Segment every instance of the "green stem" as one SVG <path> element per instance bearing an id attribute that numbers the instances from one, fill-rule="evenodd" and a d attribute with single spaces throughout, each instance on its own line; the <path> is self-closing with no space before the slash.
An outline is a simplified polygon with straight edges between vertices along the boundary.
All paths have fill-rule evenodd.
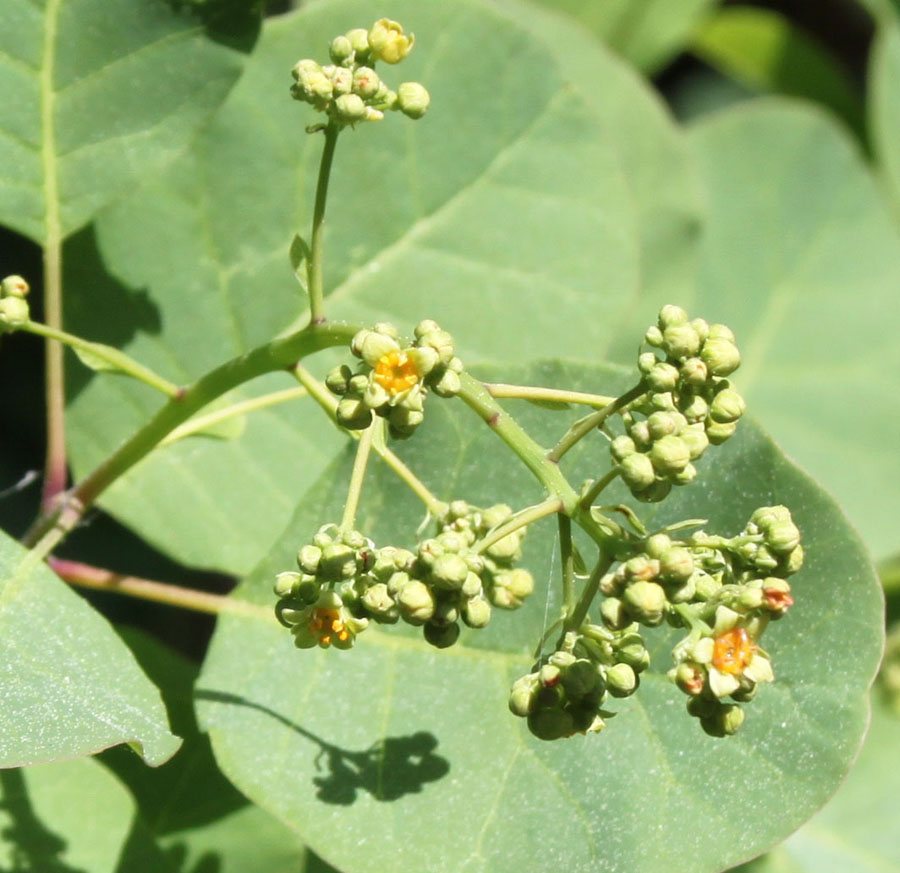
<path id="1" fill-rule="evenodd" d="M 601 579 L 613 564 L 614 560 L 613 556 L 608 556 L 601 550 L 597 563 L 583 590 L 580 598 L 572 611 L 568 612 L 564 626 L 566 630 L 579 628 L 586 618 L 589 610 L 598 592 Z"/>
<path id="2" fill-rule="evenodd" d="M 346 345 L 360 328 L 356 325 L 340 324 L 309 325 L 292 335 L 265 344 L 218 367 L 168 401 L 152 419 L 117 450 L 67 493 L 52 510 L 44 512 L 22 541 L 31 547 L 56 526 L 62 516 L 74 512 L 77 521 L 107 487 L 147 455 L 169 434 L 207 404 L 241 384 L 266 373 L 291 368 L 299 359 L 328 347 Z"/>
<path id="3" fill-rule="evenodd" d="M 561 513 L 563 509 L 562 501 L 558 497 L 554 496 L 542 502 L 525 508 L 515 513 L 485 535 L 481 540 L 474 544 L 473 551 L 481 553 L 510 534 L 536 521 L 555 513 Z"/>
<path id="4" fill-rule="evenodd" d="M 551 494 L 561 501 L 563 511 L 568 515 L 572 514 L 578 503 L 578 496 L 559 469 L 557 464 L 547 456 L 546 452 L 494 399 L 483 384 L 464 371 L 460 376 L 461 388 L 458 396 L 487 423 L 490 428 L 507 444 Z"/>
<path id="5" fill-rule="evenodd" d="M 591 414 L 576 422 L 547 455 L 547 459 L 558 463 L 562 456 L 586 435 L 597 428 L 602 427 L 606 420 L 644 392 L 644 385 L 638 384 L 613 401 L 610 405 Z"/>
<path id="6" fill-rule="evenodd" d="M 361 494 L 366 469 L 371 450 L 376 427 L 380 426 L 380 421 L 374 421 L 360 435 L 348 489 L 347 498 L 341 522 L 341 531 L 347 531 L 353 528 Z"/>
<path id="7" fill-rule="evenodd" d="M 373 446 L 374 450 L 388 466 L 410 489 L 424 504 L 428 512 L 435 518 L 444 518 L 448 509 L 448 504 L 436 497 L 430 490 L 393 451 L 376 441 Z M 337 401 L 324 385 L 298 363 L 292 371 L 297 379 L 337 426 L 336 417 Z M 338 427 L 341 431 L 353 438 L 358 438 L 357 432 Z"/>
<path id="8" fill-rule="evenodd" d="M 109 365 L 110 370 L 123 373 L 144 383 L 170 397 L 175 397 L 179 392 L 179 386 L 165 379 L 117 349 L 103 344 L 88 341 L 47 324 L 29 321 L 17 329 L 50 339 L 97 358 Z"/>
<path id="9" fill-rule="evenodd" d="M 307 390 L 301 386 L 270 393 L 233 404 L 208 414 L 193 417 L 169 433 L 158 445 L 162 447 L 204 431 L 215 425 L 246 414 L 307 396 Z"/>
<path id="10" fill-rule="evenodd" d="M 589 510 L 597 497 L 609 484 L 617 478 L 620 472 L 617 468 L 613 468 L 594 483 L 581 500 L 580 507 L 585 510 Z"/>
<path id="11" fill-rule="evenodd" d="M 585 405 L 600 409 L 604 408 L 614 402 L 615 398 L 601 395 L 557 389 L 529 386 L 522 386 L 503 383 L 483 383 L 493 398 L 514 399 L 522 399 L 534 402 L 541 402 Z"/>
<path id="12" fill-rule="evenodd" d="M 559 537 L 561 553 L 563 600 L 566 614 L 570 614 L 575 604 L 575 593 L 574 584 L 575 570 L 574 547 L 572 535 L 571 519 L 561 513 L 558 516 Z"/>
<path id="13" fill-rule="evenodd" d="M 713 631 L 711 627 L 687 604 L 683 603 L 673 604 L 673 609 L 683 620 L 690 630 L 698 635 L 711 635 Z"/>
<path id="14" fill-rule="evenodd" d="M 323 237 L 325 212 L 330 174 L 337 140 L 340 128 L 332 121 L 324 129 L 325 141 L 321 158 L 316 191 L 310 243 L 310 252 L 308 268 L 308 288 L 311 324 L 319 324 L 325 322 L 324 307 L 323 268 Z"/>
<path id="15" fill-rule="evenodd" d="M 73 585 L 120 594 L 214 615 L 229 613 L 273 620 L 273 611 L 245 601 L 175 585 L 123 574 L 74 561 L 52 558 L 48 562 L 52 570 L 65 581 Z"/>

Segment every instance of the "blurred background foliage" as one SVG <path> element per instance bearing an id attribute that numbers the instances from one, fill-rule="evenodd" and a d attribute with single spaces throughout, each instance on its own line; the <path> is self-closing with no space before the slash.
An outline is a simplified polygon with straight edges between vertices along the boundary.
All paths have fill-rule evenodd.
<path id="1" fill-rule="evenodd" d="M 538 0 L 546 8 L 571 17 L 646 77 L 674 116 L 702 137 L 712 134 L 703 123 L 727 108 L 772 95 L 797 101 L 837 123 L 870 170 L 879 196 L 900 225 L 900 2 L 896 0 L 762 0 L 757 3 L 708 0 Z M 146 670 L 186 677 L 180 700 L 168 701 L 183 721 L 178 732 L 188 736 L 198 778 L 219 779 L 221 808 L 196 813 L 208 829 L 193 827 L 190 842 L 180 841 L 174 821 L 191 818 L 185 809 L 161 809 L 149 824 L 135 825 L 126 800 L 105 831 L 120 832 L 132 851 L 140 852 L 149 826 L 168 855 L 159 864 L 195 873 L 246 869 L 240 835 L 264 834 L 271 851 L 264 869 L 322 871 L 331 869 L 310 854 L 291 835 L 226 784 L 213 765 L 207 743 L 197 731 L 188 703 L 190 683 L 212 630 L 212 619 L 145 603 L 137 605 L 108 595 L 88 594 L 88 598 L 112 620 L 136 627 L 169 646 L 165 649 L 143 634 L 128 638 Z M 900 870 L 900 850 L 895 828 L 900 780 L 900 640 L 896 629 L 890 639 L 883 677 L 874 694 L 873 725 L 857 767 L 832 802 L 796 834 L 767 855 L 740 868 L 748 873 L 874 873 Z M 36 510 L 40 489 L 35 476 L 43 457 L 42 355 L 39 345 L 24 336 L 12 336 L 0 344 L 0 490 L 0 526 L 14 535 L 21 535 Z M 97 510 L 62 553 L 135 574 L 221 592 L 235 584 L 228 575 L 181 566 L 144 543 L 110 517 Z M 889 631 L 900 618 L 900 537 L 895 514 L 886 520 L 876 542 L 867 538 L 886 588 Z M 897 353 L 866 371 L 867 389 L 839 400 L 848 415 L 865 416 L 880 395 L 895 406 L 898 392 Z M 34 850 L 16 869 L 65 871 L 67 867 L 54 857 L 53 843 L 23 800 L 18 820 L 33 831 L 21 844 Z M 10 230 L 0 230 L 0 264 L 15 264 L 15 272 L 38 277 L 42 268 L 39 248 Z M 63 802 L 36 778 L 27 795 L 14 775 L 3 776 L 6 797 L 37 798 L 48 804 Z M 874 515 L 897 505 L 896 482 L 887 477 L 885 489 L 863 495 Z M 96 779 L 98 795 L 115 807 L 117 789 L 98 771 L 74 774 L 78 781 Z M 895 458 L 900 450 L 900 426 L 889 417 L 889 429 L 876 437 Z M 136 762 L 115 749 L 105 757 L 110 767 L 125 776 Z M 265 14 L 276 16 L 302 4 L 271 0 Z M 79 841 L 78 824 L 62 818 L 69 840 Z M 897 331 L 896 310 L 885 313 L 884 331 Z M 847 288 L 845 307 L 854 306 L 854 288 Z M 190 808 L 190 795 L 182 790 L 177 802 Z M 34 318 L 41 318 L 39 295 L 34 294 Z M 852 458 L 834 457 L 834 464 L 852 466 Z M 74 762 L 72 767 L 90 771 L 93 762 Z M 893 280 L 900 298 L 900 271 Z M 148 785 L 148 798 L 160 789 Z M 132 773 L 132 787 L 142 778 Z"/>

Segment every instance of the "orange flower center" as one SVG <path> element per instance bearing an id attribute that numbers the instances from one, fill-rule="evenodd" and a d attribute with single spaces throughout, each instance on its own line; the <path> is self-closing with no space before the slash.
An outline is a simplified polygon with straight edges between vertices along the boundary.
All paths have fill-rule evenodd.
<path id="1" fill-rule="evenodd" d="M 308 624 L 309 630 L 318 640 L 320 644 L 326 647 L 331 645 L 335 635 L 340 642 L 348 641 L 350 633 L 341 619 L 338 610 L 323 608 L 318 608 L 313 611 Z"/>
<path id="2" fill-rule="evenodd" d="M 713 659 L 713 665 L 719 672 L 734 675 L 741 674 L 749 666 L 757 647 L 750 639 L 745 628 L 733 628 L 715 639 Z"/>
<path id="3" fill-rule="evenodd" d="M 375 381 L 384 388 L 392 395 L 396 395 L 413 387 L 419 381 L 419 375 L 414 363 L 403 351 L 392 351 L 380 357 L 375 368 Z"/>

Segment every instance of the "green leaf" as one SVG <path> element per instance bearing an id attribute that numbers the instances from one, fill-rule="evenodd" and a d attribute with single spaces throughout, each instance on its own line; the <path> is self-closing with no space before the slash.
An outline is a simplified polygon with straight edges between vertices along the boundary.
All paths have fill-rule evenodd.
<path id="1" fill-rule="evenodd" d="M 4 688 L 3 729 L 0 738 L 0 767 L 12 767 L 90 754 L 123 742 L 138 748 L 147 763 L 155 767 L 168 759 L 178 747 L 179 739 L 170 733 L 158 691 L 141 672 L 127 648 L 103 618 L 43 564 L 32 566 L 23 548 L 0 531 L 0 684 Z"/>
<path id="2" fill-rule="evenodd" d="M 795 25 L 784 15 L 768 10 L 746 7 L 720 9 L 698 28 L 691 43 L 691 51 L 707 64 L 752 90 L 803 98 L 819 103 L 831 109 L 860 135 L 864 127 L 861 99 L 848 73 L 820 42 Z"/>
<path id="3" fill-rule="evenodd" d="M 872 51 L 871 64 L 871 96 L 870 111 L 873 145 L 889 191 L 893 197 L 896 213 L 900 215 L 900 119 L 900 20 L 880 29 Z"/>
<path id="4" fill-rule="evenodd" d="M 747 721 L 738 738 L 710 740 L 684 712 L 684 697 L 663 677 L 677 633 L 662 629 L 652 638 L 653 671 L 602 734 L 552 743 L 537 742 L 506 708 L 509 684 L 530 666 L 529 651 L 559 607 L 555 524 L 550 519 L 534 526 L 525 541 L 525 562 L 538 580 L 534 597 L 517 613 L 496 615 L 484 631 L 464 630 L 458 646 L 438 652 L 407 626 L 365 630 L 352 651 L 297 651 L 283 628 L 258 620 L 223 617 L 197 686 L 198 712 L 222 769 L 244 793 L 299 832 L 315 851 L 340 869 L 496 873 L 525 869 L 624 870 L 636 873 L 717 871 L 770 847 L 808 817 L 836 790 L 860 743 L 867 721 L 867 689 L 880 658 L 882 611 L 880 588 L 858 539 L 830 498 L 789 462 L 753 423 L 745 422 L 734 439 L 703 461 L 700 480 L 656 508 L 638 510 L 654 527 L 689 517 L 709 517 L 709 530 L 737 532 L 757 505 L 783 502 L 792 508 L 808 548 L 808 564 L 792 583 L 798 605 L 765 636 L 779 679 L 747 707 Z M 510 459 L 498 438 L 466 409 L 429 401 L 428 418 L 415 439 L 401 448 L 405 460 L 445 499 L 460 497 L 482 505 L 502 500 L 518 506 L 534 502 L 540 490 L 525 469 Z M 274 573 L 292 566 L 297 548 L 323 522 L 339 517 L 350 452 L 308 494 L 278 547 L 239 590 L 237 596 L 269 604 Z M 412 544 L 422 509 L 379 465 L 366 482 L 359 522 L 378 544 Z M 535 384 L 564 382 L 575 388 L 615 393 L 630 377 L 604 369 L 548 364 L 520 371 L 482 372 L 482 376 Z M 509 409 L 546 445 L 565 425 L 522 402 Z M 594 471 L 605 444 L 598 436 L 569 453 L 575 482 Z M 609 500 L 624 499 L 623 489 L 614 487 Z"/>
<path id="5" fill-rule="evenodd" d="M 878 695 L 874 695 L 872 721 L 861 755 L 847 781 L 824 809 L 772 853 L 741 868 L 742 873 L 858 873 L 896 873 L 900 868 L 900 844 L 896 837 L 896 816 L 900 762 L 900 745 L 897 741 L 900 719 L 885 706 Z"/>
<path id="6" fill-rule="evenodd" d="M 607 43 L 618 53 L 646 72 L 655 72 L 673 58 L 688 42 L 692 31 L 715 4 L 715 0 L 538 0 L 552 9 L 566 12 Z"/>
<path id="7" fill-rule="evenodd" d="M 141 765 L 135 756 L 122 748 L 109 750 L 102 759 L 132 791 L 138 802 L 142 819 L 179 871 L 196 870 L 212 867 L 219 873 L 242 873 L 253 868 L 272 873 L 334 873 L 305 847 L 295 834 L 263 810 L 249 803 L 217 769 L 207 736 L 199 734 L 193 713 L 192 694 L 198 667 L 143 633 L 129 630 L 123 634 L 145 671 L 163 690 L 172 723 L 185 740 L 177 755 L 163 766 L 152 770 Z"/>
<path id="8" fill-rule="evenodd" d="M 174 870 L 137 817 L 134 801 L 116 777 L 94 760 L 82 759 L 16 770 L 0 770 L 0 869 L 56 873 L 173 873 Z"/>
<path id="9" fill-rule="evenodd" d="M 433 317 L 454 334 L 465 360 L 498 356 L 518 360 L 560 352 L 593 359 L 615 341 L 635 345 L 605 313 L 628 307 L 639 288 L 691 287 L 697 221 L 695 184 L 685 143 L 645 84 L 570 23 L 536 37 L 478 0 L 446 4 L 394 0 L 382 12 L 404 22 L 418 40 L 401 76 L 424 81 L 434 98 L 429 115 L 416 124 L 398 115 L 340 136 L 327 216 L 325 273 L 328 317 L 372 322 L 390 319 L 407 332 L 422 318 Z M 170 170 L 98 219 L 95 236 L 82 232 L 66 247 L 67 325 L 79 333 L 120 347 L 180 385 L 299 321 L 303 306 L 289 259 L 290 239 L 308 226 L 322 137 L 301 132 L 316 114 L 286 97 L 291 67 L 301 55 L 321 56 L 336 31 L 371 20 L 371 6 L 361 0 L 337 0 L 269 21 L 244 76 L 208 129 Z M 103 507 L 180 561 L 247 573 L 276 539 L 295 503 L 341 446 L 330 424 L 307 402 L 252 415 L 242 438 L 224 446 L 197 440 L 169 446 L 144 462 L 102 498 Z M 70 374 L 69 449 L 76 474 L 84 475 L 153 414 L 160 402 L 144 388 L 113 380 L 80 381 Z M 558 38 L 576 34 L 580 67 L 565 67 Z M 289 376 L 276 376 L 236 393 L 236 399 L 289 385 Z M 570 87 L 577 71 L 604 82 L 604 89 Z"/>
<path id="10" fill-rule="evenodd" d="M 896 279 L 900 273 L 900 237 L 857 150 L 842 131 L 819 112 L 769 99 L 738 107 L 701 121 L 691 133 L 708 195 L 709 217 L 696 298 L 682 301 L 692 313 L 729 324 L 735 332 L 745 360 L 734 379 L 753 413 L 761 419 L 787 452 L 836 495 L 878 559 L 897 550 L 896 518 L 900 512 L 900 458 L 889 435 L 900 431 L 900 346 L 885 325 L 894 323 L 900 313 Z"/>
<path id="11" fill-rule="evenodd" d="M 0 222 L 40 243 L 61 239 L 88 222 L 102 206 L 159 170 L 178 153 L 232 87 L 241 70 L 241 54 L 235 48 L 248 48 L 257 23 L 252 6 L 208 4 L 204 7 L 153 0 L 48 0 L 37 4 L 28 0 L 4 0 L 0 14 L 0 141 Z"/>

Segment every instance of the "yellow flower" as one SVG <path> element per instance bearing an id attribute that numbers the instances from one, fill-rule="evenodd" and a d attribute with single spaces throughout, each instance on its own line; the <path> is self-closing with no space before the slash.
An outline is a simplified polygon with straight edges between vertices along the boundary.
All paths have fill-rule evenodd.
<path id="1" fill-rule="evenodd" d="M 397 22 L 385 18 L 379 20 L 373 25 L 368 34 L 368 40 L 372 60 L 382 60 L 390 64 L 395 64 L 403 60 L 410 52 L 414 43 L 414 34 L 405 35 L 402 26 Z"/>

